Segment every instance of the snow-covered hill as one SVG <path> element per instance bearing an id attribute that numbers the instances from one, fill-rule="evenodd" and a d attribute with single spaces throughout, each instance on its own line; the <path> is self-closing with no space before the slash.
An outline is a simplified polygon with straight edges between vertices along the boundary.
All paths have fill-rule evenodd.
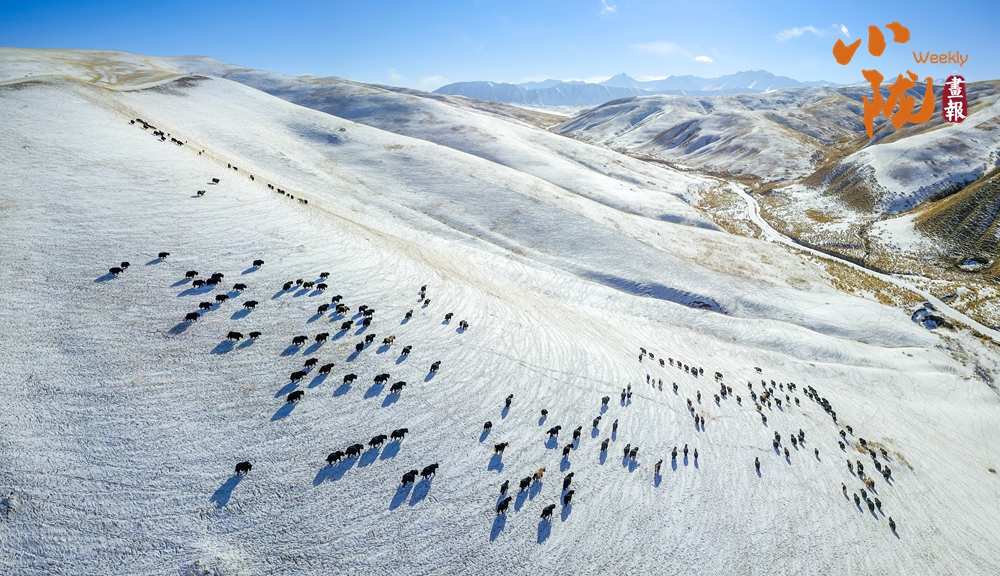
<path id="1" fill-rule="evenodd" d="M 982 344 L 963 329 L 940 335 L 910 321 L 908 312 L 837 291 L 819 262 L 778 245 L 672 221 L 708 220 L 677 199 L 702 180 L 539 131 L 525 122 L 438 101 L 346 83 L 333 86 L 330 100 L 349 99 L 359 122 L 306 108 L 228 79 L 189 74 L 178 63 L 116 53 L 114 83 L 92 75 L 110 65 L 100 53 L 70 53 L 56 68 L 48 52 L 5 51 L 0 61 L 0 247 L 0 342 L 5 409 L 0 416 L 0 566 L 10 574 L 535 573 L 989 573 L 998 562 L 997 461 L 998 395 L 981 379 L 996 370 Z M 846 498 L 865 487 L 845 461 L 863 461 L 883 510 L 872 512 Z M 890 481 L 876 473 L 859 440 L 887 450 Z M 288 379 L 310 356 L 334 365 L 327 377 L 313 370 L 297 384 Z M 187 270 L 224 273 L 223 287 L 195 289 Z M 375 308 L 372 326 L 338 330 L 364 304 Z M 326 455 L 360 441 L 362 454 L 327 467 Z M 400 486 L 402 474 L 439 463 L 437 475 Z M 290 280 L 318 281 L 328 271 L 327 290 L 282 289 Z M 342 316 L 316 310 L 338 293 L 352 310 Z M 367 449 L 368 439 L 405 427 L 407 438 Z M 512 500 L 505 516 L 493 512 L 506 479 Z M 830 402 L 839 424 L 804 392 L 809 386 Z M 773 387 L 775 401 L 757 411 L 751 397 Z M 543 467 L 543 479 L 518 493 L 518 480 Z M 157 79 L 131 71 L 147 61 L 163 68 Z M 573 503 L 563 506 L 563 478 L 572 471 Z M 456 118 L 471 128 L 466 135 L 444 137 Z M 715 401 L 717 370 L 733 392 Z M 686 445 L 699 453 L 670 461 L 671 448 Z M 259 339 L 228 342 L 227 333 L 257 331 Z M 182 321 L 201 301 L 211 304 L 194 323 Z M 625 174 L 641 175 L 653 184 L 625 186 Z M 845 425 L 853 426 L 844 452 L 836 444 Z M 254 463 L 247 476 L 232 474 L 242 459 Z M 625 444 L 641 448 L 635 461 L 622 458 Z M 117 277 L 106 272 L 125 259 L 132 265 Z M 370 333 L 378 336 L 358 353 L 354 346 Z M 295 389 L 306 393 L 295 405 L 284 401 Z M 387 389 L 396 380 L 409 383 L 398 395 Z M 309 336 L 306 347 L 289 346 L 299 334 Z M 800 428 L 806 443 L 789 443 Z M 545 432 L 563 426 L 555 442 Z M 618 402 L 628 384 L 631 402 Z M 552 504 L 552 520 L 538 518 Z"/>

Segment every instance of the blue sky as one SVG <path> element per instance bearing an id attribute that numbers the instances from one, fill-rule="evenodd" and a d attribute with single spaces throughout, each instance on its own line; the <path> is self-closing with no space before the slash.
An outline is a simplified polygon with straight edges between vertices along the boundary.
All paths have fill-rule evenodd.
<path id="1" fill-rule="evenodd" d="M 334 75 L 354 80 L 433 89 L 447 82 L 477 80 L 518 82 L 548 78 L 598 80 L 623 72 L 639 79 L 686 74 L 712 77 L 744 70 L 762 69 L 801 80 L 826 80 L 843 83 L 862 82 L 861 69 L 875 67 L 888 78 L 909 69 L 924 77 L 959 73 L 971 81 L 1000 78 L 1000 41 L 994 27 L 1000 22 L 1000 0 L 886 2 L 770 1 L 744 2 L 707 0 L 667 1 L 627 0 L 417 2 L 340 1 L 140 2 L 0 1 L 0 45 L 30 48 L 71 48 L 104 49 L 158 55 L 205 55 L 236 64 L 290 74 Z M 893 45 L 890 31 L 883 29 L 890 44 L 880 58 L 869 56 L 864 43 L 849 66 L 838 66 L 830 52 L 837 38 L 866 40 L 868 24 L 882 25 L 898 20 L 911 30 L 911 41 Z M 959 52 L 970 57 L 964 66 L 914 63 L 912 51 Z"/>

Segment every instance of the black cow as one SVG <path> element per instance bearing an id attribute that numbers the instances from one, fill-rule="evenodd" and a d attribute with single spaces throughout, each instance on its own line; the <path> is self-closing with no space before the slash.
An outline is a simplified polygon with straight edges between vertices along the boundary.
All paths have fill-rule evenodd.
<path id="1" fill-rule="evenodd" d="M 325 283 L 320 283 L 316 285 L 316 289 L 320 291 L 325 291 L 328 287 L 329 286 Z"/>
<path id="2" fill-rule="evenodd" d="M 320 333 L 315 336 L 315 342 L 319 343 L 327 341 L 328 337 L 329 337 L 329 333 L 323 332 L 324 333 Z"/>
<path id="3" fill-rule="evenodd" d="M 213 286 L 220 284 L 222 280 L 221 278 L 214 275 L 204 282 L 207 284 Z"/>
<path id="4" fill-rule="evenodd" d="M 574 490 L 568 490 L 563 497 L 563 504 L 564 506 L 568 506 L 571 502 L 573 496 L 575 492 Z"/>
<path id="5" fill-rule="evenodd" d="M 199 309 L 204 310 L 209 310 L 215 305 L 210 302 L 202 302 L 200 303 L 199 304 Z"/>
<path id="6" fill-rule="evenodd" d="M 413 310 L 409 310 L 405 315 L 404 317 L 407 319 L 411 319 L 413 314 Z"/>
<path id="7" fill-rule="evenodd" d="M 364 342 L 359 342 L 355 347 L 356 352 L 361 352 L 364 348 Z"/>
<path id="8" fill-rule="evenodd" d="M 412 348 L 412 346 L 408 345 L 402 349 L 402 355 L 406 356 L 407 354 L 408 356 Z"/>
<path id="9" fill-rule="evenodd" d="M 401 482 L 402 486 L 414 482 L 418 471 L 414 469 L 407 472 L 402 476 Z"/>
<path id="10" fill-rule="evenodd" d="M 292 282 L 289 281 L 284 284 L 282 288 L 283 291 L 287 291 L 291 290 L 292 286 Z"/>
<path id="11" fill-rule="evenodd" d="M 427 478 L 433 475 L 436 475 L 436 471 L 439 466 L 438 462 L 425 467 L 420 473 L 422 478 Z"/>
<path id="12" fill-rule="evenodd" d="M 220 294 L 215 296 L 215 299 L 217 303 L 221 303 L 226 301 L 227 299 L 228 301 L 229 296 L 225 294 Z"/>
<path id="13" fill-rule="evenodd" d="M 112 267 L 110 268 L 109 269 L 109 273 L 115 276 L 116 276 L 124 271 L 119 267 Z"/>
<path id="14" fill-rule="evenodd" d="M 601 453 L 606 452 L 609 444 L 609 439 L 606 439 L 602 442 L 601 447 Z"/>
<path id="15" fill-rule="evenodd" d="M 254 309 L 258 303 L 256 302 L 258 301 L 251 300 L 244 302 L 243 307 L 246 309 Z"/>
<path id="16" fill-rule="evenodd" d="M 548 519 L 551 517 L 556 506 L 555 504 L 551 504 L 542 509 L 541 518 L 544 520 Z"/>
<path id="17" fill-rule="evenodd" d="M 290 375 L 290 379 L 292 382 L 296 382 L 304 378 L 307 374 L 307 372 L 301 370 L 299 371 L 294 372 Z"/>
<path id="18" fill-rule="evenodd" d="M 334 363 L 329 363 L 322 366 L 318 369 L 318 373 L 321 374 L 329 374 L 333 367 L 334 367 Z"/>
<path id="19" fill-rule="evenodd" d="M 195 277 L 198 276 L 198 272 L 193 270 L 191 270 L 186 272 L 185 277 L 190 279 Z"/>
<path id="20" fill-rule="evenodd" d="M 326 460 L 329 466 L 335 463 L 340 461 L 344 456 L 344 452 L 339 450 L 332 452 L 328 455 Z"/>
<path id="21" fill-rule="evenodd" d="M 357 378 L 357 374 L 346 374 L 343 379 L 343 383 L 348 383 L 352 382 Z"/>
<path id="22" fill-rule="evenodd" d="M 352 327 L 353 323 L 352 321 L 346 321 L 341 324 L 340 329 L 341 331 L 345 331 L 350 329 Z"/>
<path id="23" fill-rule="evenodd" d="M 341 302 L 342 298 L 342 296 L 341 295 L 337 295 L 333 297 L 332 296 L 331 303 L 337 303 Z"/>
<path id="24" fill-rule="evenodd" d="M 447 313 L 444 318 L 445 318 L 445 322 L 449 322 L 453 316 L 453 313 Z"/>
<path id="25" fill-rule="evenodd" d="M 547 433 L 550 437 L 554 436 L 558 436 L 559 433 L 561 429 L 561 425 L 557 425 L 549 429 Z"/>
<path id="26" fill-rule="evenodd" d="M 406 383 L 405 381 L 401 381 L 394 383 L 390 388 L 390 393 L 396 393 L 401 392 L 401 390 L 405 387 Z"/>
<path id="27" fill-rule="evenodd" d="M 357 308 L 360 313 L 364 313 L 368 308 L 368 306 L 366 305 L 361 305 Z"/>
<path id="28" fill-rule="evenodd" d="M 401 428 L 399 429 L 393 430 L 390 436 L 391 440 L 402 440 L 408 432 L 408 428 Z"/>
<path id="29" fill-rule="evenodd" d="M 244 475 L 248 473 L 252 468 L 252 464 L 248 461 L 238 462 L 235 468 L 235 474 L 240 475 Z"/>
<path id="30" fill-rule="evenodd" d="M 369 447 L 372 448 L 380 446 L 384 443 L 387 438 L 387 436 L 383 434 L 379 434 L 371 439 L 368 444 Z"/>
<path id="31" fill-rule="evenodd" d="M 374 377 L 374 379 L 373 379 L 375 383 L 382 383 L 387 381 L 390 377 L 391 376 L 387 373 L 383 373 Z"/>
<path id="32" fill-rule="evenodd" d="M 205 285 L 205 281 L 198 279 L 199 280 L 195 280 L 192 282 L 192 286 L 197 289 L 198 288 L 200 288 Z"/>
<path id="33" fill-rule="evenodd" d="M 302 287 L 306 289 L 310 289 L 314 286 L 314 282 L 310 281 L 307 281 L 302 283 Z"/>
<path id="34" fill-rule="evenodd" d="M 237 283 L 233 285 L 233 290 L 237 292 L 241 292 L 247 290 L 247 285 L 243 283 Z"/>
<path id="35" fill-rule="evenodd" d="M 530 486 L 532 482 L 532 478 L 529 476 L 520 480 L 519 485 L 519 490 L 524 491 Z"/>
<path id="36" fill-rule="evenodd" d="M 576 440 L 580 438 L 582 430 L 582 426 L 577 428 L 576 428 L 573 433 L 573 440 Z"/>
<path id="37" fill-rule="evenodd" d="M 369 327 L 371 325 L 372 321 L 372 319 L 370 318 L 366 318 L 362 321 L 361 325 L 365 327 Z"/>
<path id="38" fill-rule="evenodd" d="M 253 267 L 261 267 L 264 263 L 264 261 L 260 259 L 257 259 L 252 262 Z"/>
<path id="39" fill-rule="evenodd" d="M 293 346 L 300 346 L 306 342 L 307 340 L 307 336 L 303 335 L 299 335 L 299 336 L 294 337 L 292 342 Z"/>
<path id="40" fill-rule="evenodd" d="M 192 312 L 187 314 L 186 313 L 185 320 L 186 322 L 190 322 L 197 321 L 201 315 L 197 312 Z"/>
<path id="41" fill-rule="evenodd" d="M 505 514 L 508 507 L 512 499 L 510 496 L 506 496 L 497 506 L 496 511 L 498 516 Z"/>
<path id="42" fill-rule="evenodd" d="M 319 363 L 317 362 L 320 361 L 316 358 L 310 358 L 306 360 L 305 359 L 304 365 L 305 367 L 310 368 L 314 366 Z"/>
<path id="43" fill-rule="evenodd" d="M 367 308 L 367 309 L 363 311 L 363 316 L 367 318 L 372 318 L 375 311 L 375 309 L 373 308 Z"/>
<path id="44" fill-rule="evenodd" d="M 350 446 L 345 450 L 345 455 L 348 457 L 353 457 L 359 455 L 364 448 L 362 444 L 354 444 Z"/>
<path id="45" fill-rule="evenodd" d="M 496 444 L 495 443 L 494 454 L 501 454 L 504 452 L 505 448 L 509 446 L 509 442 L 505 442 Z"/>
<path id="46" fill-rule="evenodd" d="M 206 192 L 205 190 L 199 190 L 196 192 L 197 196 L 204 196 Z"/>
<path id="47" fill-rule="evenodd" d="M 570 485 L 572 481 L 572 479 L 575 474 L 571 472 L 564 478 L 563 485 L 563 490 L 567 489 Z"/>
<path id="48" fill-rule="evenodd" d="M 320 273 L 319 277 L 323 279 L 327 279 L 330 275 L 330 273 L 328 272 L 324 272 Z"/>
<path id="49" fill-rule="evenodd" d="M 234 331 L 230 331 L 227 336 L 228 341 L 229 340 L 234 340 L 238 341 L 243 338 L 243 335 L 239 332 Z"/>
<path id="50" fill-rule="evenodd" d="M 365 340 L 364 339 L 365 344 L 369 344 L 373 342 L 375 339 L 377 335 L 375 334 L 370 334 L 366 335 Z"/>
<path id="51" fill-rule="evenodd" d="M 488 421 L 484 424 L 483 429 L 484 431 L 489 430 L 491 430 L 492 426 L 492 422 L 490 421 Z"/>
<path id="52" fill-rule="evenodd" d="M 435 372 L 439 369 L 441 361 L 439 360 L 440 361 L 436 361 L 431 365 L 430 372 Z"/>
<path id="53" fill-rule="evenodd" d="M 164 260 L 171 254 L 168 252 L 160 252 L 158 255 L 158 259 L 163 260 Z"/>
<path id="54" fill-rule="evenodd" d="M 573 448 L 573 444 L 567 444 L 563 449 L 562 454 L 564 458 L 568 456 L 572 450 Z"/>
<path id="55" fill-rule="evenodd" d="M 505 399 L 505 408 L 509 408 L 512 402 L 512 400 L 514 396 L 515 395 L 511 394 Z"/>
<path id="56" fill-rule="evenodd" d="M 255 340 L 261 336 L 261 332 L 259 331 L 253 331 L 248 334 L 248 335 L 251 340 Z"/>

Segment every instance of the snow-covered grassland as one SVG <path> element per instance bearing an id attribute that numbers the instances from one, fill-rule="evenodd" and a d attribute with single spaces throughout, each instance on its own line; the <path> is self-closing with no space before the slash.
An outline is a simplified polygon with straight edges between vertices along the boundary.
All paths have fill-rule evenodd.
<path id="1" fill-rule="evenodd" d="M 192 78 L 165 59 L 74 52 L 52 64 L 52 52 L 0 51 L 0 343 L 5 410 L 0 411 L 0 572 L 12 574 L 541 573 L 578 574 L 989 574 L 999 565 L 998 463 L 998 395 L 956 349 L 979 349 L 976 339 L 960 328 L 948 340 L 911 322 L 906 311 L 838 292 L 821 266 L 781 245 L 727 234 L 682 200 L 703 179 L 636 161 L 492 114 L 432 101 L 436 116 L 400 131 L 371 126 L 293 104 L 245 85 L 208 74 Z M 864 462 L 885 514 L 844 497 L 865 488 L 845 462 Z M 829 400 L 840 424 L 854 427 L 845 453 L 838 446 L 840 427 L 803 391 L 807 385 Z M 313 371 L 296 385 L 287 377 L 311 357 L 336 364 L 328 377 Z M 859 441 L 886 448 L 893 479 L 885 482 Z M 226 274 L 221 287 L 193 289 L 185 271 Z M 363 303 L 376 309 L 371 327 L 339 331 Z M 325 455 L 358 442 L 367 445 L 361 455 L 328 468 Z M 289 279 L 316 280 L 329 271 L 327 291 L 281 290 Z M 763 392 L 763 379 L 782 401 L 758 413 L 749 394 Z M 402 473 L 439 462 L 436 476 L 400 487 Z M 407 427 L 406 439 L 367 449 L 370 437 Z M 352 310 L 343 316 L 315 311 L 338 293 Z M 189 323 L 183 317 L 223 292 L 233 296 Z M 503 517 L 493 512 L 505 479 L 513 500 Z M 544 478 L 520 494 L 517 481 L 543 466 Z M 232 331 L 262 331 L 257 341 L 226 342 Z M 671 463 L 670 450 L 686 444 L 700 454 Z M 562 479 L 572 471 L 573 503 L 562 506 Z M 164 142 L 130 120 L 139 117 L 169 135 Z M 716 370 L 734 393 L 716 403 Z M 110 69 L 115 62 L 113 91 L 92 71 Z M 565 461 L 561 454 L 578 425 L 582 436 Z M 705 369 L 698 378 L 659 359 Z M 634 462 L 621 458 L 626 443 L 641 448 Z M 251 473 L 234 477 L 235 463 L 251 460 Z M 116 278 L 106 272 L 125 259 L 132 265 Z M 358 354 L 354 346 L 368 333 L 377 339 Z M 776 430 L 790 457 L 771 449 Z M 631 383 L 632 401 L 623 406 L 618 394 Z M 430 302 L 424 308 L 416 292 L 426 283 Z M 285 395 L 304 390 L 301 401 L 286 406 Z M 158 71 L 128 75 L 144 61 Z M 556 505 L 550 522 L 538 517 L 547 505 Z M 305 347 L 289 346 L 298 334 L 310 337 Z M 388 392 L 395 381 L 409 382 L 399 395 Z M 545 433 L 556 424 L 563 428 L 553 443 Z M 706 424 L 696 428 L 685 401 Z M 381 372 L 392 376 L 383 387 L 372 382 Z M 510 442 L 501 458 L 492 454 L 499 442 Z M 806 444 L 788 443 L 800 428 Z"/>

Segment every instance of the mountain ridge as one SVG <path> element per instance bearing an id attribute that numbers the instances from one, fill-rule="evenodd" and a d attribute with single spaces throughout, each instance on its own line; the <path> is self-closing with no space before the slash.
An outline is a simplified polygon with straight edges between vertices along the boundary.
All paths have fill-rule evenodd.
<path id="1" fill-rule="evenodd" d="M 760 93 L 789 87 L 840 86 L 825 80 L 801 82 L 785 76 L 777 76 L 765 70 L 752 70 L 711 78 L 704 78 L 691 75 L 674 76 L 648 81 L 636 80 L 625 73 L 621 73 L 599 83 L 576 81 L 562 81 L 551 79 L 514 84 L 505 82 L 477 81 L 456 82 L 437 89 L 434 93 L 460 96 L 505 103 L 536 106 L 597 105 L 621 98 L 649 95 L 661 95 L 703 96 L 745 93 Z"/>

